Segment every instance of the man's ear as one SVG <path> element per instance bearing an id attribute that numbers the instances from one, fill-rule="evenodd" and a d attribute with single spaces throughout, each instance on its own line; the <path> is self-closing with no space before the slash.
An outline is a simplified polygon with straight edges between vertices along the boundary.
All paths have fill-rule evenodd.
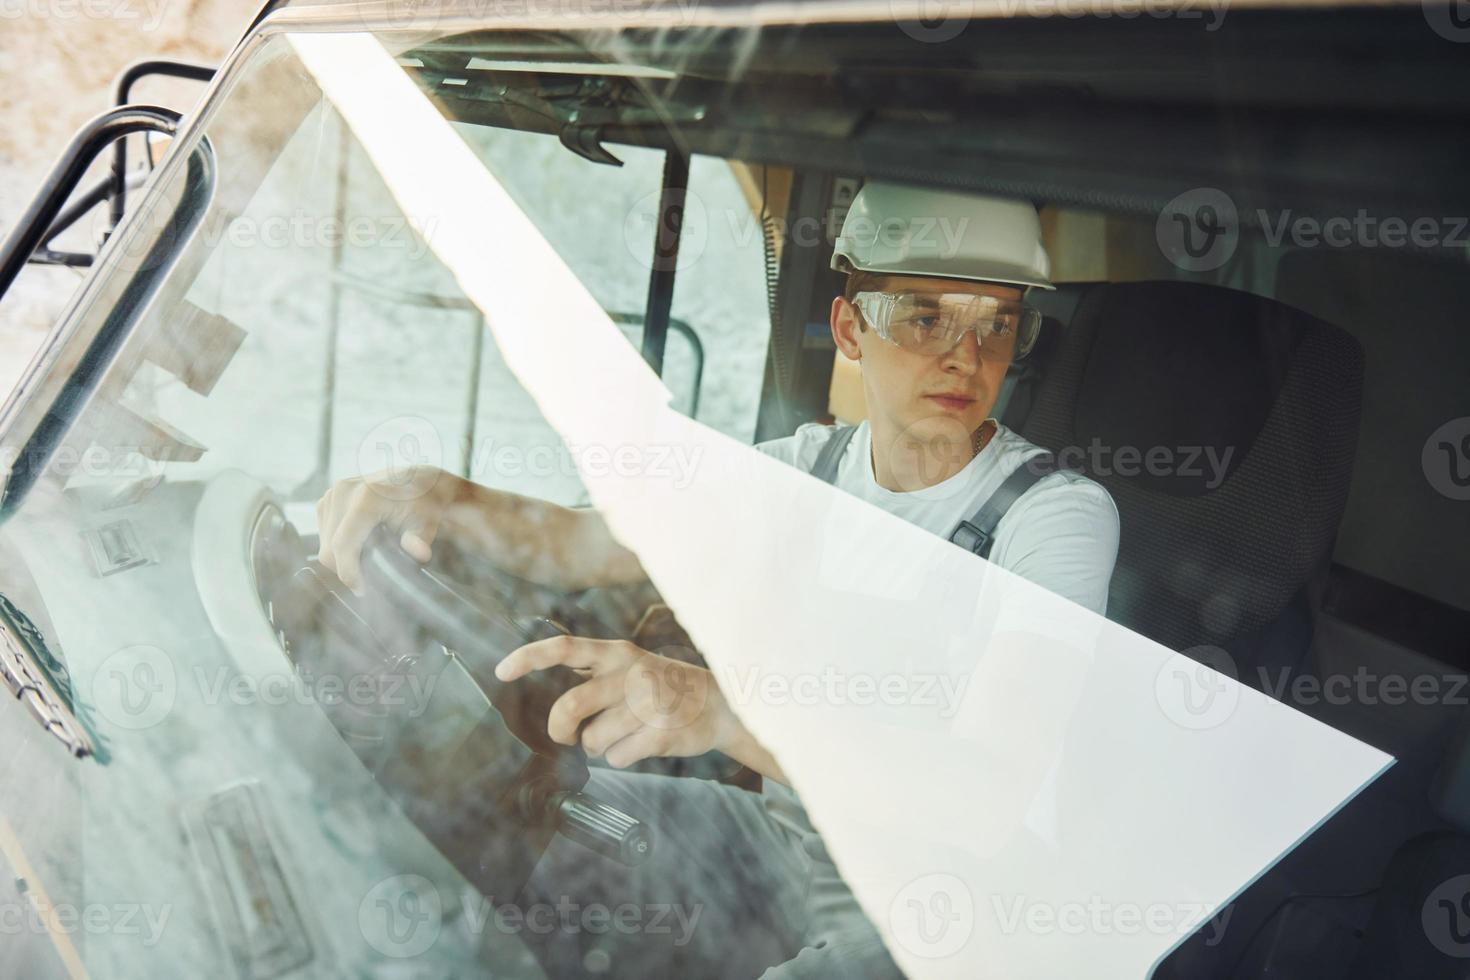
<path id="1" fill-rule="evenodd" d="M 857 337 L 860 327 L 858 314 L 854 306 L 844 297 L 839 295 L 833 299 L 830 317 L 831 334 L 837 347 L 849 360 L 861 360 L 861 351 Z"/>

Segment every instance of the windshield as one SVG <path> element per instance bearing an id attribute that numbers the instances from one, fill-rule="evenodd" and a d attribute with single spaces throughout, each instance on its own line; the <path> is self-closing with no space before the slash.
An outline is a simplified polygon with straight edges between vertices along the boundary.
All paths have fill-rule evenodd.
<path id="1" fill-rule="evenodd" d="M 1229 638 L 1264 630 L 1283 610 L 1210 566 L 1175 586 L 1225 596 L 1184 627 L 1148 602 L 1152 582 L 1130 571 L 1129 490 L 1094 482 L 1062 460 L 1015 491 L 1053 489 L 1022 532 L 984 524 L 978 505 L 1036 449 L 1006 413 L 1032 403 L 1052 279 L 1084 282 L 1101 212 L 1000 197 L 973 201 L 974 216 L 918 209 L 940 248 L 995 262 L 974 239 L 997 213 L 1037 228 L 1017 265 L 980 277 L 1022 322 L 960 332 L 948 351 L 873 334 L 846 308 L 839 250 L 889 296 L 923 296 L 913 267 L 883 267 L 883 238 L 838 233 L 853 203 L 935 186 L 862 174 L 849 105 L 826 104 L 815 64 L 799 101 L 805 143 L 742 98 L 773 62 L 709 44 L 686 63 L 631 41 L 599 50 L 490 32 L 422 36 L 273 32 L 257 42 L 109 251 L 80 323 L 127 314 L 125 336 L 95 388 L 71 408 L 4 537 L 28 568 L 27 590 L 97 755 L 66 771 L 79 784 L 78 861 L 59 876 L 52 902 L 141 909 L 147 933 L 104 930 L 79 946 L 88 969 L 152 954 L 208 974 L 534 976 L 753 976 L 819 955 L 825 970 L 937 976 L 1145 975 L 1185 938 L 1228 928 L 1228 902 L 1390 764 L 1390 756 L 1237 680 Z M 1180 500 L 1257 479 L 1246 433 L 1232 428 L 1212 443 L 1170 434 Z M 1075 413 L 1042 390 L 1028 436 L 1094 411 L 1104 436 L 1158 417 L 1085 384 Z M 209 147 L 216 174 L 191 192 L 186 161 Z M 1142 348 L 1098 328 L 1096 363 Z M 1296 392 L 1297 374 L 1269 369 L 1261 390 Z M 966 453 L 957 465 L 936 450 L 958 426 Z M 1242 345 L 1202 340 L 1206 362 Z M 824 480 L 822 438 L 842 432 Z M 979 289 L 937 265 L 944 289 Z M 117 297 L 124 282 L 149 284 L 129 305 Z M 171 217 L 192 207 L 198 224 L 180 233 Z M 890 393 L 908 383 L 923 417 Z"/>

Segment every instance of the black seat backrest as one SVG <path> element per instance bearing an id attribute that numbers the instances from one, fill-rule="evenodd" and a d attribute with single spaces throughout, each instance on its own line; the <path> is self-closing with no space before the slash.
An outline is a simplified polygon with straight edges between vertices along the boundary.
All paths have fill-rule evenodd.
<path id="1" fill-rule="evenodd" d="M 1372 465 L 1371 479 L 1360 480 L 1348 502 L 1339 538 L 1338 562 L 1408 590 L 1470 611 L 1470 549 L 1446 546 L 1446 542 L 1470 540 L 1470 506 L 1440 491 L 1427 476 L 1421 454 L 1430 435 L 1450 420 L 1470 414 L 1470 331 L 1465 330 L 1470 291 L 1463 250 L 1452 263 L 1442 256 L 1411 249 L 1374 248 L 1340 249 L 1287 250 L 1277 265 L 1275 296 L 1343 328 L 1364 346 L 1369 363 L 1361 438 L 1364 465 Z M 1394 508 L 1393 520 L 1383 519 L 1387 507 Z"/>
<path id="2" fill-rule="evenodd" d="M 1274 621 L 1329 554 L 1346 500 L 1356 446 L 1364 360 L 1360 346 L 1345 332 L 1280 303 L 1220 287 L 1174 282 L 1084 285 L 1054 347 L 1022 433 L 1105 485 L 1121 513 L 1121 539 L 1108 616 L 1178 651 L 1204 644 L 1223 646 Z"/>

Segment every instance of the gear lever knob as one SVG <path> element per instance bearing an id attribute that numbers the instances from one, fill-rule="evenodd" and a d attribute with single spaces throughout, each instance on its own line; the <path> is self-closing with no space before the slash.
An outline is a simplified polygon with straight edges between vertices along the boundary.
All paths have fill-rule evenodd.
<path id="1" fill-rule="evenodd" d="M 553 796 L 558 831 L 563 835 L 611 859 L 630 867 L 635 867 L 643 863 L 653 852 L 653 837 L 641 822 L 620 810 L 583 793 L 562 792 Z"/>

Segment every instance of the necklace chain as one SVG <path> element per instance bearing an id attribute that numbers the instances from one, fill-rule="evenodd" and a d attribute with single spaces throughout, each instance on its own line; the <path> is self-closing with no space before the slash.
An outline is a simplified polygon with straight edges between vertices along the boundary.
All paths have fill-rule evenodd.
<path id="1" fill-rule="evenodd" d="M 992 418 L 984 421 L 975 431 L 972 441 L 973 454 L 977 455 L 985 448 L 997 430 L 997 422 Z"/>

